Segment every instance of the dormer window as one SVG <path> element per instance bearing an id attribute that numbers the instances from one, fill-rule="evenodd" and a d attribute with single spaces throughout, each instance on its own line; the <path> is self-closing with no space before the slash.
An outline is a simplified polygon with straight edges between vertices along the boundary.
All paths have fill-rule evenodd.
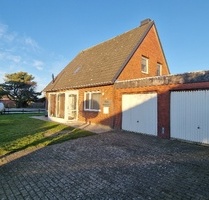
<path id="1" fill-rule="evenodd" d="M 142 55 L 141 62 L 141 69 L 142 73 L 144 73 L 148 74 L 148 58 L 147 58 L 143 56 Z"/>
<path id="2" fill-rule="evenodd" d="M 79 71 L 81 67 L 79 66 L 74 70 L 73 74 L 77 74 Z"/>
<path id="3" fill-rule="evenodd" d="M 157 63 L 156 76 L 161 76 L 162 74 L 162 65 L 163 64 Z"/>

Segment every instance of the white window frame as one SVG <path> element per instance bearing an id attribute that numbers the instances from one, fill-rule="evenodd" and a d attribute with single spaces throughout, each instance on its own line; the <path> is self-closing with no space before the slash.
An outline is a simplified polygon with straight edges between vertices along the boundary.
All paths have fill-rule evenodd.
<path id="1" fill-rule="evenodd" d="M 161 63 L 157 63 L 156 75 L 159 76 L 163 75 L 162 74 L 162 64 Z"/>
<path id="2" fill-rule="evenodd" d="M 144 73 L 148 74 L 149 63 L 149 59 L 147 57 L 143 56 L 141 58 L 141 72 Z M 144 63 L 145 61 L 145 65 Z"/>
<path id="3" fill-rule="evenodd" d="M 55 115 L 59 118 L 63 118 L 64 120 L 65 114 L 65 93 L 63 92 L 61 93 L 57 93 L 57 99 L 56 112 L 57 114 Z M 62 117 L 60 116 L 61 112 L 61 106 L 64 105 L 64 115 Z M 63 94 L 64 96 L 64 104 L 60 104 L 63 103 L 60 98 Z"/>
<path id="4" fill-rule="evenodd" d="M 64 119 L 65 115 L 65 109 L 64 110 L 64 116 L 62 117 L 60 117 L 60 111 L 61 105 L 60 96 L 64 94 L 64 95 L 65 96 L 65 93 L 64 92 L 60 92 L 58 93 L 50 93 L 49 96 L 50 94 L 49 99 L 49 107 L 48 105 L 49 114 L 52 118 L 53 117 Z M 52 96 L 55 96 L 55 100 L 54 104 L 55 108 L 53 109 L 54 113 L 51 113 L 52 109 L 51 108 L 51 104 Z M 63 104 L 65 108 L 65 106 L 65 100 L 64 100 L 64 104 Z M 64 99 L 66 98 L 64 97 Z"/>
<path id="5" fill-rule="evenodd" d="M 92 91 L 88 92 L 85 92 L 84 95 L 84 111 L 89 111 L 100 112 L 101 110 L 101 98 L 99 103 L 98 101 L 99 107 L 99 109 L 92 108 L 92 99 L 93 101 L 92 96 L 94 94 L 98 94 L 102 95 L 103 94 L 99 91 Z M 86 106 L 87 100 L 86 96 L 87 98 L 87 94 L 89 96 L 88 105 L 88 109 Z"/>

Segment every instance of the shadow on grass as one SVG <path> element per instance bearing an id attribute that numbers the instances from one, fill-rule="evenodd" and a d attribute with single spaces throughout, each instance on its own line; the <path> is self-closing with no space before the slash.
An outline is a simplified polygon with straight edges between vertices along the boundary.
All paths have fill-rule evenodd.
<path id="1" fill-rule="evenodd" d="M 43 138 L 30 143 L 30 144 L 25 145 L 10 151 L 10 152 L 1 156 L 0 155 L 0 159 L 1 159 L 7 156 L 20 151 L 25 150 L 32 148 L 42 148 L 47 146 L 56 144 L 64 142 L 70 140 L 89 136 L 97 134 L 92 132 L 81 129 L 79 129 L 71 127 L 67 127 L 63 129 L 62 130 L 47 136 L 46 136 Z"/>
<path id="2" fill-rule="evenodd" d="M 37 134 L 37 132 L 45 132 L 49 131 L 53 129 L 55 129 L 60 125 L 59 124 L 55 124 L 51 125 L 47 125 L 46 127 L 36 128 L 35 128 L 31 126 L 31 129 L 29 130 L 21 130 L 21 126 L 15 128 L 18 129 L 18 133 L 15 133 L 16 129 L 15 131 L 13 130 L 14 128 L 7 131 L 5 129 L 5 133 L 1 133 L 0 131 L 1 140 L 0 147 L 4 142 L 11 143 L 15 141 L 25 137 L 30 136 Z M 44 123 L 43 123 L 40 125 L 44 126 Z M 5 150 L 8 150 L 5 148 L 4 146 Z M 39 126 L 38 124 L 37 126 Z M 9 127 L 8 128 L 9 130 Z"/>

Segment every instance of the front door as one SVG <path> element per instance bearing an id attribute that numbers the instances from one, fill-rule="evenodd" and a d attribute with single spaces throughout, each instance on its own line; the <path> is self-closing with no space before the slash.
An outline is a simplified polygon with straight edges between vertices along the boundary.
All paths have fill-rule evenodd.
<path id="1" fill-rule="evenodd" d="M 68 120 L 76 120 L 78 116 L 78 94 L 76 93 L 72 93 L 68 94 L 68 113 L 67 111 L 68 115 Z"/>

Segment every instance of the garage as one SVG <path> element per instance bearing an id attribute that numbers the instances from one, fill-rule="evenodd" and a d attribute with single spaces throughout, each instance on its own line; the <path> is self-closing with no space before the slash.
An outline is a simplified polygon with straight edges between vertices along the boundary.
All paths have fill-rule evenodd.
<path id="1" fill-rule="evenodd" d="M 125 130 L 135 132 L 148 134 L 157 136 L 157 93 L 149 93 L 143 94 L 145 93 L 141 94 L 126 94 L 122 95 L 122 129 Z"/>
<path id="2" fill-rule="evenodd" d="M 171 100 L 170 115 L 171 129 L 170 133 L 172 138 L 175 138 L 200 143 L 209 144 L 209 90 L 198 90 L 194 91 L 177 91 L 171 92 Z"/>

